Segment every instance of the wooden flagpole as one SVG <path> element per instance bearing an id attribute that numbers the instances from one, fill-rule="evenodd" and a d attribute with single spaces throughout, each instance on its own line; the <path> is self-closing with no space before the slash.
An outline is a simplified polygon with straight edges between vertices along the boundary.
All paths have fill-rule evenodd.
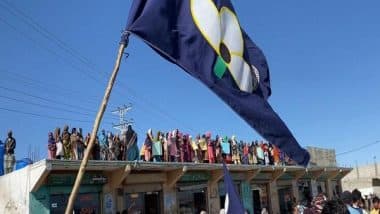
<path id="1" fill-rule="evenodd" d="M 121 59 L 125 49 L 128 44 L 128 38 L 129 34 L 125 33 L 123 36 L 126 42 L 122 42 L 119 47 L 117 58 L 115 63 L 114 68 L 108 83 L 103 99 L 98 111 L 93 127 L 89 143 L 85 152 L 85 154 L 80 166 L 73 188 L 71 192 L 65 212 L 65 214 L 72 214 L 73 210 L 74 202 L 76 198 L 80 185 L 82 178 L 85 173 L 86 168 L 90 154 L 94 144 L 97 132 L 98 132 L 99 126 L 108 103 L 111 92 L 119 70 Z"/>

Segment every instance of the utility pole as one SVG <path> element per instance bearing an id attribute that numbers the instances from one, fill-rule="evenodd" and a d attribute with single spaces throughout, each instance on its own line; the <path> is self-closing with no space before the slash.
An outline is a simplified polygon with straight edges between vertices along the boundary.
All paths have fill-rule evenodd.
<path id="1" fill-rule="evenodd" d="M 359 174 L 358 161 L 357 160 L 355 161 L 356 165 L 356 169 L 357 179 L 359 179 Z"/>
<path id="2" fill-rule="evenodd" d="M 376 156 L 374 156 L 374 162 L 375 172 L 375 176 L 378 177 L 378 172 L 377 165 Z"/>
<path id="3" fill-rule="evenodd" d="M 121 134 L 124 131 L 126 131 L 128 127 L 129 124 L 130 126 L 133 122 L 133 119 L 126 120 L 125 117 L 126 113 L 132 109 L 132 104 L 128 104 L 130 105 L 124 105 L 121 107 L 117 107 L 117 109 L 111 112 L 114 114 L 120 115 L 119 116 L 119 124 L 113 124 L 113 128 L 120 130 Z"/>

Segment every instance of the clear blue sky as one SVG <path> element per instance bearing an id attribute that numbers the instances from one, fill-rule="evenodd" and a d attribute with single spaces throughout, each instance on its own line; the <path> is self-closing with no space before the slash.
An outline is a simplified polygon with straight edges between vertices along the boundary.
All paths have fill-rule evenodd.
<path id="1" fill-rule="evenodd" d="M 380 101 L 379 97 L 380 37 L 380 2 L 375 0 L 361 1 L 347 0 L 327 1 L 235 1 L 234 4 L 242 26 L 265 53 L 271 70 L 272 95 L 269 101 L 295 135 L 301 145 L 334 148 L 338 153 L 380 140 Z M 121 31 L 125 25 L 131 1 L 28 1 L 0 1 L 0 138 L 5 139 L 7 130 L 12 129 L 17 140 L 16 154 L 19 158 L 27 155 L 28 146 L 40 149 L 40 156 L 46 156 L 47 133 L 64 124 L 83 128 L 85 132 L 90 132 L 97 108 L 102 97 L 108 76 L 113 67 Z M 102 127 L 111 131 L 111 122 L 117 123 L 118 119 L 109 112 L 118 105 L 133 103 L 135 107 L 126 118 L 134 118 L 141 142 L 147 128 L 166 131 L 177 128 L 192 134 L 208 131 L 225 135 L 236 134 L 239 138 L 248 140 L 261 138 L 249 126 L 204 86 L 173 65 L 164 60 L 134 36 L 127 50 L 131 55 L 127 60 L 123 60 L 120 71 Z M 337 157 L 341 165 L 363 164 L 373 161 L 373 157 L 378 154 L 380 143 L 359 151 Z M 44 116 L 23 115 L 20 111 Z M 44 100 L 29 96 L 24 93 L 44 98 Z M 48 116 L 66 119 L 44 118 Z M 30 102 L 45 106 L 30 105 Z M 4 109 L 9 109 L 17 112 L 10 112 Z M 68 110 L 64 112 L 60 108 Z"/>

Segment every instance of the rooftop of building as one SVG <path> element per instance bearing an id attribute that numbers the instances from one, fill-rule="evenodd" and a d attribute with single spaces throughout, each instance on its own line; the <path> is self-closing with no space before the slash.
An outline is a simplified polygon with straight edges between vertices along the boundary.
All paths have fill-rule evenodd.
<path id="1" fill-rule="evenodd" d="M 181 181 L 188 181 L 192 179 L 199 180 L 217 181 L 223 178 L 223 164 L 189 163 L 165 162 L 120 161 L 94 161 L 92 160 L 88 162 L 86 169 L 86 174 L 90 174 L 103 175 L 107 182 L 112 183 L 116 186 L 122 184 L 163 183 L 165 182 L 171 185 Z M 242 180 L 262 182 L 269 182 L 275 180 L 310 179 L 321 180 L 331 179 L 332 180 L 339 180 L 348 174 L 353 169 L 342 167 L 323 167 L 313 166 L 306 168 L 299 166 L 275 166 L 253 165 L 236 165 L 232 164 L 227 166 L 234 180 Z M 41 186 L 49 182 L 50 175 L 56 176 L 69 174 L 75 175 L 80 167 L 81 161 L 59 160 L 42 160 L 24 168 L 5 175 L 0 177 L 0 179 L 12 179 L 12 177 L 22 176 L 26 175 L 26 179 L 29 179 L 30 191 L 36 191 Z M 202 177 L 196 177 L 200 174 L 205 175 Z"/>

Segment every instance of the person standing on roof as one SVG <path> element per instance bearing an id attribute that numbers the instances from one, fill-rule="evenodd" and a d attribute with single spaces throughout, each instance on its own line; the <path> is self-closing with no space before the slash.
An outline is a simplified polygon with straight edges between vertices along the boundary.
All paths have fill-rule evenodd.
<path id="1" fill-rule="evenodd" d="M 52 132 L 49 132 L 48 137 L 48 159 L 56 159 L 56 153 L 57 149 L 56 142 L 55 140 Z"/>
<path id="2" fill-rule="evenodd" d="M 12 135 L 12 130 L 8 131 L 8 136 L 6 140 L 5 141 L 5 155 L 4 162 L 5 160 L 4 166 L 5 170 L 5 174 L 10 173 L 13 171 L 15 163 L 15 158 L 14 151 L 16 147 L 16 141 L 14 137 Z"/>
<path id="3" fill-rule="evenodd" d="M 105 130 L 104 129 L 101 131 L 101 135 L 99 140 L 100 146 L 100 159 L 103 160 L 107 160 L 108 141 L 108 138 L 107 138 Z"/>
<path id="4" fill-rule="evenodd" d="M 66 124 L 63 129 L 62 136 L 62 141 L 64 148 L 64 159 L 70 159 L 71 150 L 72 150 L 70 142 L 70 137 L 69 128 Z"/>

